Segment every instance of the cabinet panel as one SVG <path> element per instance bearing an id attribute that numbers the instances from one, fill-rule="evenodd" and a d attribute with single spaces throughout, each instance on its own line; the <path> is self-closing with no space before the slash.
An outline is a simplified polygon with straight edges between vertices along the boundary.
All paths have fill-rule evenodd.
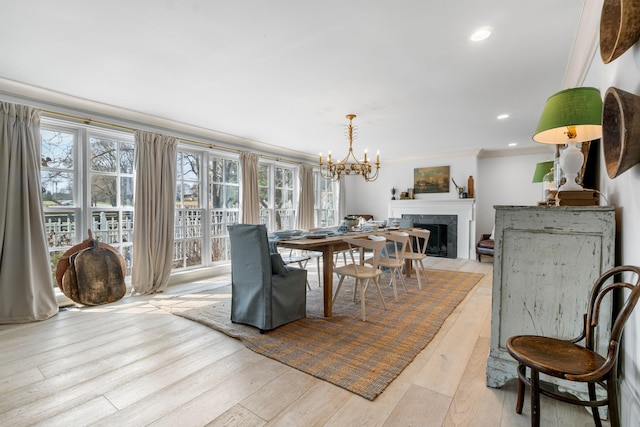
<path id="1" fill-rule="evenodd" d="M 512 335 L 533 334 L 570 339 L 579 335 L 591 287 L 599 276 L 614 265 L 615 231 L 614 209 L 610 207 L 534 207 L 496 206 L 495 248 L 492 298 L 492 321 L 491 348 L 487 366 L 487 386 L 498 387 L 511 379 L 517 378 L 516 363 L 506 350 L 506 342 Z M 599 342 L 599 349 L 606 349 L 606 343 Z M 606 301 L 604 309 L 610 309 L 611 301 Z"/>

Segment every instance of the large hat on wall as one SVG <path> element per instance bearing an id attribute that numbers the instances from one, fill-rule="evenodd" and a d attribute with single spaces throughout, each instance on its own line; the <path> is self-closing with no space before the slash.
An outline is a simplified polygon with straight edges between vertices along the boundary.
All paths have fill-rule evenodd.
<path id="1" fill-rule="evenodd" d="M 637 42 L 640 37 L 640 3 L 636 0 L 604 0 L 601 16 L 600 27 L 600 49 L 602 60 L 606 64 L 616 59 Z"/>
<path id="2" fill-rule="evenodd" d="M 640 97 L 616 88 L 612 87 L 606 91 L 603 104 L 602 131 L 602 144 L 606 167 L 609 177 L 613 179 L 640 162 Z"/>

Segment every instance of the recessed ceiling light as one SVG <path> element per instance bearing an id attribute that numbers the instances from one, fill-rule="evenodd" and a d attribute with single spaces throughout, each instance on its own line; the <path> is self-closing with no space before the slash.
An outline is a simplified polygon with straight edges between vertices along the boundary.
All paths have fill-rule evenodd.
<path id="1" fill-rule="evenodd" d="M 470 40 L 475 41 L 481 41 L 487 39 L 491 34 L 491 29 L 488 27 L 484 27 L 479 29 L 471 35 Z"/>
<path id="2" fill-rule="evenodd" d="M 518 145 L 518 143 L 516 142 L 511 142 L 513 143 L 509 143 L 508 146 L 510 147 L 514 147 Z"/>
<path id="3" fill-rule="evenodd" d="M 509 114 L 501 114 L 497 116 L 498 121 L 499 120 L 503 120 L 509 117 Z"/>

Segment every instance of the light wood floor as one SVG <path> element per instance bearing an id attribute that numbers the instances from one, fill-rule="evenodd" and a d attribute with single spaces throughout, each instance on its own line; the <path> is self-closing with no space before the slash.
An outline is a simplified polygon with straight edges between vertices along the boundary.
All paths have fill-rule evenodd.
<path id="1" fill-rule="evenodd" d="M 127 297 L 117 303 L 91 308 L 76 308 L 64 311 L 48 321 L 19 325 L 0 325 L 0 426 L 42 425 L 51 426 L 80 426 L 84 425 L 127 426 L 159 425 L 174 426 L 489 426 L 529 426 L 528 402 L 522 415 L 515 414 L 515 384 L 511 382 L 499 390 L 485 387 L 485 365 L 489 349 L 490 333 L 492 262 L 429 258 L 427 267 L 478 272 L 486 275 L 449 318 L 435 338 L 382 394 L 372 402 L 248 350 L 240 342 L 197 323 L 164 312 L 149 303 L 150 298 L 165 298 L 228 283 L 230 277 L 217 277 L 212 280 L 170 287 L 165 293 L 150 297 Z M 544 426 L 593 426 L 592 418 L 584 409 L 543 399 L 542 418 Z M 314 287 L 318 281 L 311 266 L 309 276 Z"/>

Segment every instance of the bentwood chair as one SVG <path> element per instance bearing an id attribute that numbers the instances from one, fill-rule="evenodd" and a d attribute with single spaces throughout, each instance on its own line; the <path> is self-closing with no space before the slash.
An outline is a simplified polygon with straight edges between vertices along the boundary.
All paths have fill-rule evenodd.
<path id="1" fill-rule="evenodd" d="M 423 261 L 427 256 L 427 248 L 430 235 L 430 231 L 425 229 L 414 228 L 406 231 L 410 237 L 407 250 L 404 254 L 404 260 L 410 260 L 416 272 L 419 289 L 422 289 L 421 272 L 424 276 L 426 281 L 428 281 L 427 273 Z"/>
<path id="2" fill-rule="evenodd" d="M 595 425 L 601 427 L 601 422 L 598 407 L 608 405 L 611 427 L 620 427 L 617 386 L 618 356 L 623 328 L 640 297 L 640 268 L 633 266 L 620 266 L 605 272 L 596 282 L 592 290 L 584 319 L 583 332 L 574 340 L 565 340 L 541 336 L 525 335 L 510 337 L 507 342 L 507 351 L 518 361 L 518 393 L 516 412 L 522 414 L 525 386 L 529 384 L 531 391 L 531 425 L 536 427 L 540 426 L 540 395 L 544 395 L 567 403 L 591 408 Z M 540 379 L 540 373 L 569 381 L 586 383 L 589 396 L 588 400 L 562 394 L 544 386 Z M 625 296 L 620 309 L 617 313 L 601 313 L 601 302 L 610 293 L 617 298 Z M 597 334 L 608 334 L 608 347 L 601 350 L 603 354 L 597 353 L 596 342 Z M 611 330 L 597 326 L 604 322 L 605 316 L 611 318 Z M 606 398 L 599 398 L 596 393 L 596 385 L 601 389 L 606 390 Z M 531 371 L 528 379 L 526 375 L 527 367 Z M 615 275 L 615 280 L 609 282 Z"/>
<path id="3" fill-rule="evenodd" d="M 391 283 L 393 290 L 396 303 L 398 299 L 397 292 L 397 281 L 396 277 L 398 277 L 406 293 L 407 291 L 406 285 L 402 271 L 404 264 L 404 256 L 407 246 L 408 248 L 409 235 L 405 232 L 391 232 L 385 236 L 388 242 L 385 246 L 380 259 L 380 266 L 389 269 L 391 274 Z M 363 261 L 366 263 L 371 263 L 372 258 L 368 258 Z"/>
<path id="4" fill-rule="evenodd" d="M 384 299 L 379 283 L 379 278 L 382 273 L 380 266 L 381 253 L 385 245 L 386 240 L 385 238 L 374 240 L 366 238 L 345 238 L 344 242 L 348 243 L 349 247 L 349 254 L 351 259 L 351 263 L 334 268 L 334 272 L 340 278 L 335 292 L 333 296 L 334 303 L 346 277 L 351 277 L 355 278 L 353 298 L 355 303 L 358 286 L 360 284 L 360 295 L 362 315 L 362 320 L 366 322 L 366 317 L 365 296 L 369 283 L 373 281 L 382 302 L 384 310 L 386 306 Z M 363 251 L 366 249 L 373 251 L 373 256 L 369 265 L 364 265 L 356 261 L 354 254 L 354 250 L 359 250 Z"/>

